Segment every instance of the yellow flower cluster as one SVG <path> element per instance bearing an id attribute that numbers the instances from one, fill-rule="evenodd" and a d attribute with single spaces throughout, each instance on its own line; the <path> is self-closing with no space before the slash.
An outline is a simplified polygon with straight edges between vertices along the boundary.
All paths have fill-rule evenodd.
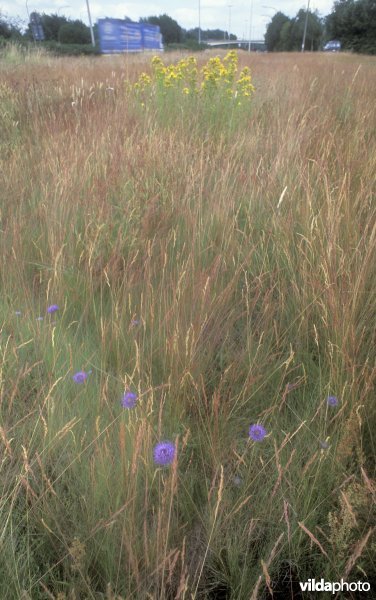
<path id="1" fill-rule="evenodd" d="M 254 86 L 253 86 L 249 67 L 244 67 L 240 73 L 239 78 L 236 83 L 236 91 L 240 96 L 247 97 L 251 97 L 255 90 Z"/>
<path id="2" fill-rule="evenodd" d="M 134 84 L 134 87 L 136 90 L 143 91 L 148 88 L 152 84 L 152 80 L 150 76 L 143 72 L 139 77 L 138 83 Z"/>
<path id="3" fill-rule="evenodd" d="M 255 90 L 253 85 L 249 68 L 245 67 L 240 73 L 238 79 L 236 79 L 238 68 L 238 56 L 236 51 L 231 50 L 222 61 L 219 57 L 212 58 L 198 71 L 196 59 L 192 56 L 181 60 L 177 63 L 166 66 L 159 56 L 154 56 L 151 62 L 152 70 L 151 77 L 145 73 L 141 74 L 138 81 L 134 86 L 136 90 L 143 92 L 147 90 L 153 91 L 173 88 L 187 95 L 199 94 L 203 95 L 222 94 L 231 98 L 250 98 Z"/>
<path id="4" fill-rule="evenodd" d="M 203 80 L 201 85 L 203 89 L 211 89 L 221 87 L 225 87 L 227 90 L 232 92 L 232 88 L 236 72 L 237 72 L 238 58 L 236 51 L 232 50 L 226 56 L 222 62 L 218 56 L 214 58 L 209 59 L 208 63 L 202 68 Z"/>
<path id="5" fill-rule="evenodd" d="M 156 56 L 152 60 L 152 65 L 154 81 L 164 87 L 181 87 L 181 82 L 183 82 L 183 93 L 195 91 L 198 71 L 197 70 L 197 61 L 193 56 L 186 59 L 181 59 L 176 65 L 172 64 L 165 66 L 160 57 Z"/>

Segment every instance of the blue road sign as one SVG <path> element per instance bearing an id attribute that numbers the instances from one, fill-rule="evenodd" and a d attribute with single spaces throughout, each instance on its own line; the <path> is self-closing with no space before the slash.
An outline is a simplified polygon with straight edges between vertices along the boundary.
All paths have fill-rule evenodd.
<path id="1" fill-rule="evenodd" d="M 162 49 L 160 27 L 147 24 L 134 23 L 119 19 L 107 19 L 98 19 L 98 27 L 100 48 L 102 53 L 138 52 L 149 49 L 157 50 Z"/>
<path id="2" fill-rule="evenodd" d="M 142 24 L 143 44 L 145 50 L 162 50 L 163 48 L 162 41 L 162 37 L 160 31 L 160 27 L 148 24 Z"/>

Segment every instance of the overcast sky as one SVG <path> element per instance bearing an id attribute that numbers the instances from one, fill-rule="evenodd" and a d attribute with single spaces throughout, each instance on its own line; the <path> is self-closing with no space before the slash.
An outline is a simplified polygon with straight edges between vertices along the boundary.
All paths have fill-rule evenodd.
<path id="1" fill-rule="evenodd" d="M 291 17 L 295 15 L 299 9 L 307 7 L 307 0 L 288 0 L 284 1 L 270 0 L 250 0 L 201 0 L 201 29 L 208 29 L 220 28 L 227 31 L 231 20 L 231 33 L 235 33 L 239 38 L 248 37 L 250 25 L 251 6 L 253 3 L 252 18 L 252 39 L 262 39 L 265 32 L 265 26 L 278 9 Z M 162 0 L 158 1 L 148 0 L 137 0 L 120 2 L 101 0 L 89 0 L 90 8 L 93 22 L 102 17 L 122 18 L 126 15 L 136 22 L 141 17 L 166 13 L 178 21 L 181 26 L 187 29 L 198 26 L 199 14 L 199 0 Z M 27 4 L 30 12 L 35 11 L 48 13 L 56 13 L 88 22 L 86 0 L 0 0 L 0 12 L 12 17 L 19 17 L 27 23 Z M 317 10 L 322 17 L 332 11 L 333 0 L 310 0 L 310 10 Z"/>

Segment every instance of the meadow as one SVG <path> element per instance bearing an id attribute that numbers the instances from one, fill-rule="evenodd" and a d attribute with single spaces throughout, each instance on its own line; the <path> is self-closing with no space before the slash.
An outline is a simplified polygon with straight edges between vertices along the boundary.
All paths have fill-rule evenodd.
<path id="1" fill-rule="evenodd" d="M 369 582 L 375 590 L 375 425 L 376 219 L 376 58 L 346 54 L 238 54 L 239 64 L 231 76 L 213 61 L 206 76 L 201 70 L 217 54 L 201 52 L 186 79 L 210 82 L 202 94 L 181 83 L 178 72 L 151 65 L 151 56 L 60 58 L 12 47 L 0 55 L 0 599 L 5 600 L 146 600 L 316 598 L 315 592 L 301 594 L 299 583 L 310 578 Z M 242 92 L 234 93 L 242 68 L 251 69 Z M 189 60 L 183 55 L 163 54 L 164 65 Z M 346 593 L 336 598 L 371 598 L 372 594 Z"/>

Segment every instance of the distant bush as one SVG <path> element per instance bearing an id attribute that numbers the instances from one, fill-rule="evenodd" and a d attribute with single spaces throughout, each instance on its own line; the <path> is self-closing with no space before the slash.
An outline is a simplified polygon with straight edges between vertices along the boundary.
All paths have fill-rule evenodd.
<path id="1" fill-rule="evenodd" d="M 209 46 L 208 45 L 203 43 L 201 44 L 198 43 L 197 40 L 187 40 L 186 42 L 182 43 L 172 43 L 164 46 L 165 51 L 187 50 L 192 51 L 198 51 L 203 50 L 209 48 Z"/>
<path id="2" fill-rule="evenodd" d="M 71 56 L 88 55 L 96 55 L 100 54 L 99 46 L 94 47 L 90 44 L 64 43 L 59 43 L 52 41 L 47 42 L 43 42 L 39 45 L 56 55 L 67 55 Z"/>

